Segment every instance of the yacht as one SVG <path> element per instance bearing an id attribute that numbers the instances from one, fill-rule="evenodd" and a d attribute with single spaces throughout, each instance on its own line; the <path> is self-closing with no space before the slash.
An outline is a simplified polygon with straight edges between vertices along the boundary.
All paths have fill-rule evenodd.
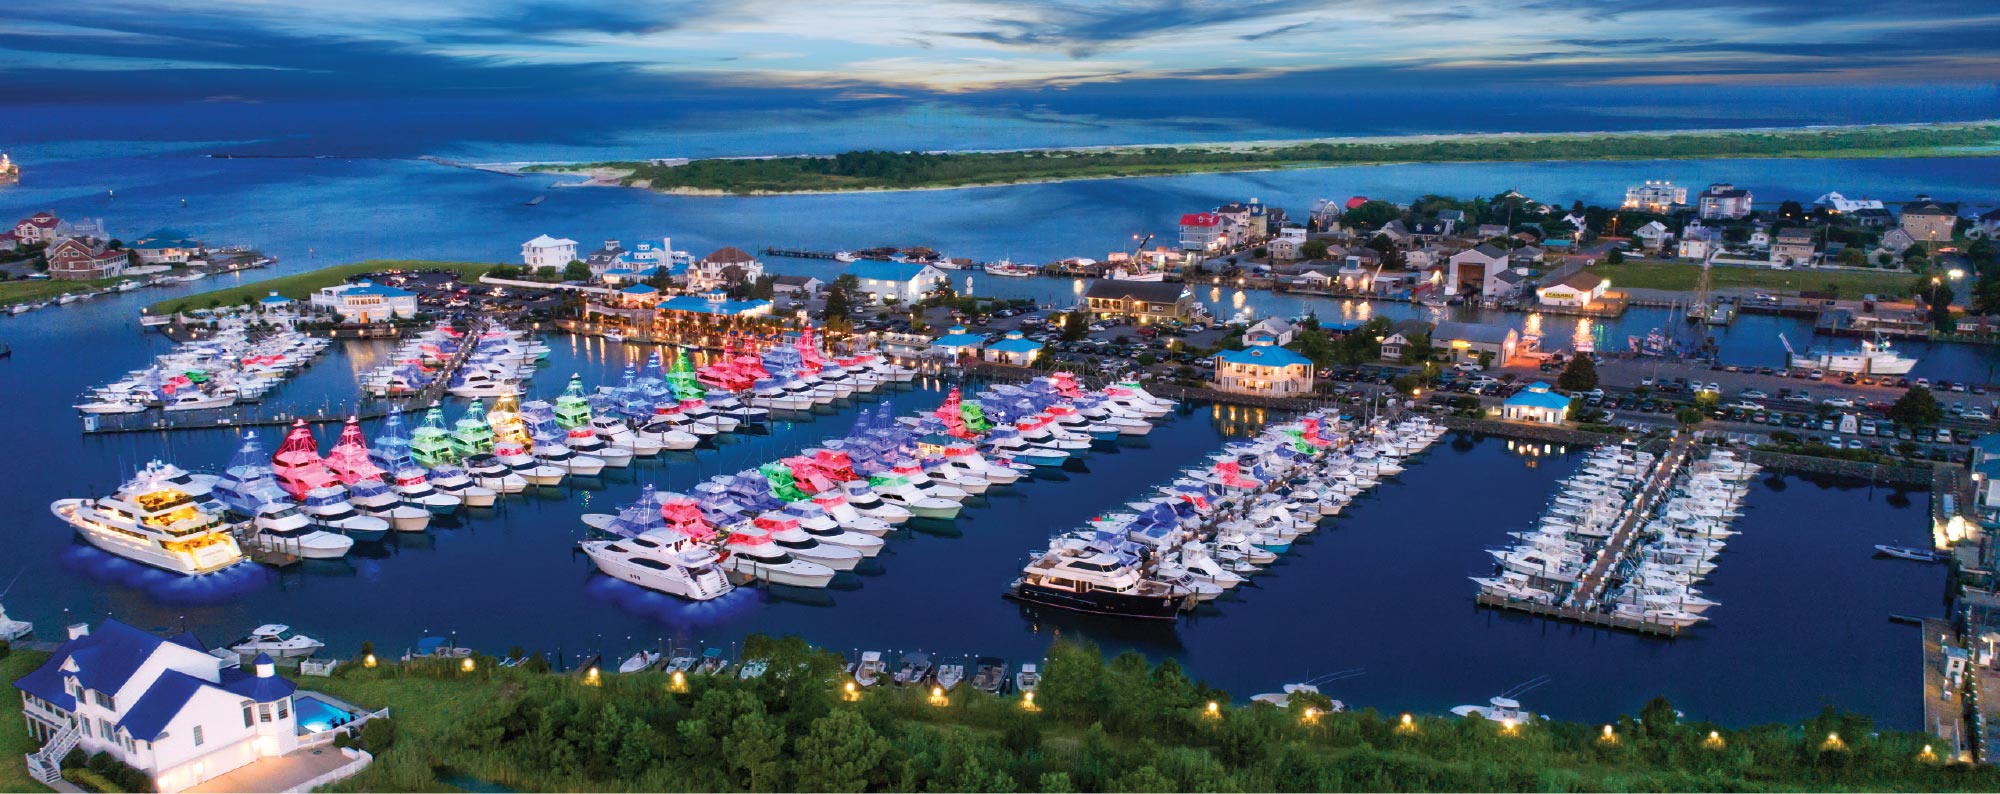
<path id="1" fill-rule="evenodd" d="M 148 409 L 147 404 L 134 399 L 128 399 L 110 398 L 90 401 L 72 406 L 82 413 L 99 415 L 116 414 L 126 414 L 142 412 Z"/>
<path id="2" fill-rule="evenodd" d="M 771 534 L 753 526 L 741 525 L 731 530 L 723 545 L 722 567 L 726 570 L 765 580 L 769 583 L 811 588 L 822 588 L 831 583 L 836 571 L 826 565 L 795 557 L 776 543 Z"/>
<path id="3" fill-rule="evenodd" d="M 247 559 L 231 534 L 232 528 L 221 516 L 176 487 L 161 480 L 140 476 L 123 484 L 113 496 L 101 498 L 63 499 L 51 504 L 51 512 L 72 526 L 86 541 L 110 553 L 174 573 L 194 576 L 226 569 Z"/>
<path id="4" fill-rule="evenodd" d="M 493 449 L 494 435 L 486 417 L 485 405 L 476 400 L 469 404 L 464 414 L 455 423 L 450 435 L 450 447 L 455 456 L 462 460 L 474 455 L 488 452 Z"/>
<path id="5" fill-rule="evenodd" d="M 365 513 L 388 521 L 396 531 L 415 532 L 426 530 L 433 512 L 425 505 L 408 504 L 384 479 L 386 472 L 372 460 L 364 441 L 356 418 L 350 417 L 345 424 L 339 441 L 323 462 L 348 489 L 350 502 Z"/>
<path id="6" fill-rule="evenodd" d="M 426 411 L 423 421 L 412 433 L 409 445 L 411 456 L 419 465 L 430 468 L 457 461 L 460 457 L 455 449 L 451 433 L 444 426 L 442 408 L 432 407 Z"/>
<path id="7" fill-rule="evenodd" d="M 6 614 L 4 606 L 0 606 L 0 641 L 11 642 L 31 635 L 33 631 L 33 623 L 26 621 L 16 620 Z"/>
<path id="8" fill-rule="evenodd" d="M 330 485 L 308 491 L 301 503 L 301 508 L 312 522 L 322 528 L 365 542 L 379 540 L 388 534 L 391 525 L 385 518 L 361 514 L 347 498 L 346 490 L 337 485 Z"/>
<path id="9" fill-rule="evenodd" d="M 324 647 L 324 643 L 304 635 L 293 632 L 288 625 L 281 624 L 266 624 L 255 629 L 248 635 L 229 645 L 228 649 L 243 657 L 254 657 L 260 654 L 275 658 L 290 658 L 308 656 Z"/>
<path id="10" fill-rule="evenodd" d="M 719 566 L 722 561 L 715 551 L 672 529 L 661 527 L 627 538 L 582 542 L 581 549 L 605 575 L 653 590 L 697 601 L 710 600 L 726 594 L 733 589 Z"/>
<path id="11" fill-rule="evenodd" d="M 317 450 L 317 443 L 303 418 L 294 422 L 272 461 L 272 471 L 279 485 L 295 499 L 302 499 L 306 493 L 319 488 L 337 485 L 337 478 L 325 465 Z"/>
<path id="12" fill-rule="evenodd" d="M 1006 594 L 1023 602 L 1076 611 L 1130 617 L 1173 620 L 1184 610 L 1192 608 L 1195 599 L 1192 593 L 1144 577 L 1136 557 L 1095 550 L 1051 549 L 1030 562 Z"/>
<path id="13" fill-rule="evenodd" d="M 780 514 L 768 514 L 753 520 L 754 527 L 768 534 L 774 544 L 799 560 L 820 564 L 836 571 L 853 570 L 865 555 L 855 547 L 827 542 L 801 529 L 799 519 Z M 869 538 L 879 543 L 880 538 Z"/>
<path id="14" fill-rule="evenodd" d="M 1508 697 L 1497 696 L 1489 699 L 1488 705 L 1463 705 L 1452 708 L 1450 712 L 1459 717 L 1476 716 L 1490 721 L 1516 725 L 1526 724 L 1537 719 L 1537 715 L 1523 709 L 1518 701 Z"/>
<path id="15" fill-rule="evenodd" d="M 955 519 L 962 509 L 962 505 L 948 499 L 928 496 L 904 478 L 897 477 L 884 480 L 882 484 L 873 486 L 873 490 L 880 496 L 883 502 L 904 508 L 917 517 L 942 520 Z"/>
<path id="16" fill-rule="evenodd" d="M 530 455 L 520 443 L 504 439 L 495 444 L 492 455 L 493 459 L 510 469 L 532 486 L 559 486 L 568 474 L 566 469 L 543 462 Z"/>
<path id="17" fill-rule="evenodd" d="M 492 453 L 479 453 L 466 459 L 464 466 L 466 472 L 476 486 L 492 490 L 502 494 L 520 493 L 528 487 L 528 481 Z"/>
<path id="18" fill-rule="evenodd" d="M 431 469 L 428 474 L 429 484 L 442 494 L 459 498 L 466 507 L 490 507 L 496 502 L 497 490 L 474 484 L 470 475 L 463 467 L 455 463 L 445 463 Z M 520 484 L 525 488 L 525 481 Z"/>

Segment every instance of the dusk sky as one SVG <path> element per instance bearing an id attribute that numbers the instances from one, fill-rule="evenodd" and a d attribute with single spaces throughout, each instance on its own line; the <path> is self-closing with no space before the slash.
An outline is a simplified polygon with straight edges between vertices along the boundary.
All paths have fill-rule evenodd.
<path id="1" fill-rule="evenodd" d="M 30 85 L 50 100 L 126 99 L 151 93 L 163 98 L 582 94 L 612 96 L 752 88 L 795 89 L 855 98 L 1156 85 L 1161 81 L 1227 82 L 1236 86 L 1665 86 L 1977 84 L 2000 80 L 2000 6 L 1939 0 L 1523 0 L 1517 3 L 1476 0 L 1125 0 L 1094 2 L 693 0 L 629 2 L 574 0 L 203 0 L 85 0 L 15 5 L 0 22 L 0 84 Z"/>

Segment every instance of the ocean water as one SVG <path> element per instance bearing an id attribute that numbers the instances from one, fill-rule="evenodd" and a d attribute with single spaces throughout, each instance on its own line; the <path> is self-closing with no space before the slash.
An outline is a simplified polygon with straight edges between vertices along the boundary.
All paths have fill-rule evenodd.
<path id="1" fill-rule="evenodd" d="M 0 561 L 9 611 L 52 632 L 68 621 L 117 617 L 144 627 L 189 627 L 218 643 L 262 622 L 286 622 L 347 652 L 366 639 L 391 654 L 425 634 L 450 634 L 480 649 L 619 654 L 658 642 L 728 644 L 751 632 L 798 633 L 833 648 L 992 654 L 1029 662 L 1057 635 L 1178 659 L 1241 697 L 1331 670 L 1367 669 L 1329 693 L 1353 705 L 1428 711 L 1478 701 L 1538 674 L 1554 679 L 1524 700 L 1555 716 L 1601 720 L 1664 693 L 1691 715 L 1738 724 L 1796 718 L 1830 702 L 1919 728 L 1917 636 L 1886 615 L 1942 613 L 1939 569 L 1870 559 L 1870 544 L 1922 542 L 1927 495 L 1792 477 L 1761 479 L 1708 593 L 1722 602 L 1712 625 L 1671 643 L 1474 609 L 1467 577 L 1491 568 L 1485 549 L 1533 520 L 1576 451 L 1527 454 L 1501 439 L 1454 438 L 1318 532 L 1270 576 L 1171 628 L 1033 612 L 998 597 L 1043 538 L 1117 506 L 1260 422 L 1254 413 L 1198 406 L 1153 435 L 1092 454 L 1083 468 L 987 496 L 954 524 L 901 531 L 879 561 L 819 594 L 745 589 L 718 603 L 689 605 L 599 577 L 574 549 L 582 513 L 615 510 L 648 483 L 670 490 L 788 453 L 849 429 L 854 407 L 536 496 L 337 562 L 183 582 L 95 553 L 45 511 L 51 499 L 104 492 L 155 455 L 191 468 L 219 468 L 236 446 L 226 431 L 82 437 L 69 406 L 84 388 L 144 364 L 168 343 L 137 328 L 137 307 L 165 298 L 362 258 L 514 259 L 520 241 L 544 232 L 592 242 L 673 236 L 676 248 L 791 246 L 825 249 L 924 244 L 976 259 L 1099 256 L 1142 232 L 1168 233 L 1180 212 L 1242 197 L 1303 211 L 1318 196 L 1524 193 L 1551 200 L 1607 201 L 1637 179 L 1732 180 L 1766 199 L 1811 198 L 1827 190 L 1899 200 L 1921 191 L 1974 204 L 2000 204 L 2000 162 L 1984 160 L 1650 162 L 1399 165 L 843 196 L 697 198 L 578 188 L 410 161 L 419 154 L 493 160 L 828 151 L 864 145 L 981 148 L 1371 133 L 1301 116 L 1268 123 L 1132 114 L 1109 120 L 1071 108 L 897 106 L 787 113 L 752 107 L 671 114 L 635 110 L 618 124 L 574 124 L 566 114 L 524 112 L 520 106 L 319 105 L 45 109 L 0 142 L 29 166 L 24 184 L 0 190 L 0 218 L 44 209 L 103 219 L 126 240 L 171 225 L 218 244 L 253 244 L 283 259 L 275 269 L 120 295 L 0 321 L 14 358 L 0 362 L 0 436 L 5 555 Z M 272 400 L 336 416 L 353 403 L 355 375 L 381 360 L 383 345 L 346 342 Z M 1197 292 L 1218 315 L 1406 316 L 1424 309 L 1219 290 Z M 562 337 L 533 391 L 550 397 L 574 371 L 592 385 L 617 377 L 629 349 Z M 1804 338 L 1795 321 L 1750 317 L 1723 333 L 1726 361 L 1777 363 L 1776 333 Z M 1920 375 L 1962 377 L 1992 370 L 1991 348 L 1925 347 Z M 1076 293 L 1071 281 L 974 277 L 973 292 L 1064 303 Z M 1606 346 L 1663 323 L 1664 313 L 1636 311 L 1603 329 Z M 934 407 L 945 385 L 928 384 L 893 397 L 901 413 Z M 832 262 L 772 259 L 774 271 L 831 275 Z M 1606 110 L 1570 114 L 1560 129 L 1608 128 Z M 209 159 L 210 152 L 328 155 L 310 158 Z M 1433 120 L 1397 118 L 1398 130 L 1451 131 Z M 1573 334 L 1574 321 L 1545 318 L 1545 335 Z M 1691 114 L 1681 119 L 1636 119 L 1624 128 L 1677 126 Z"/>

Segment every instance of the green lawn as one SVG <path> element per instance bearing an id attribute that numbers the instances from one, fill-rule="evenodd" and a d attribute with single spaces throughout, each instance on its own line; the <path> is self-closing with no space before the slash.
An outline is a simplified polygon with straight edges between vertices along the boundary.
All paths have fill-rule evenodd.
<path id="1" fill-rule="evenodd" d="M 28 775 L 24 756 L 36 749 L 26 733 L 20 696 L 10 689 L 5 697 L 0 697 L 0 792 L 42 791 L 46 788 Z M 48 658 L 44 653 L 15 650 L 0 661 L 0 679 L 9 683 L 25 675 Z"/>
<path id="2" fill-rule="evenodd" d="M 1888 297 L 1908 297 L 1926 279 L 1909 273 L 1876 273 L 1845 271 L 1778 270 L 1759 268 L 1717 266 L 1711 269 L 1711 285 L 1715 288 L 1752 288 L 1786 292 L 1807 291 L 1836 294 L 1842 298 L 1855 299 L 1871 293 Z M 1697 263 L 1677 261 L 1629 260 L 1619 264 L 1598 263 L 1589 270 L 1609 280 L 1614 289 L 1624 288 L 1692 291 L 1697 290 L 1701 269 Z"/>
<path id="3" fill-rule="evenodd" d="M 0 308 L 17 303 L 32 302 L 53 298 L 66 293 L 99 289 L 127 279 L 114 278 L 108 279 L 82 281 L 49 279 L 15 280 L 0 282 Z"/>
<path id="4" fill-rule="evenodd" d="M 295 275 L 255 282 L 225 289 L 164 300 L 151 305 L 147 310 L 152 313 L 166 313 L 204 308 L 239 305 L 247 301 L 260 300 L 274 291 L 286 297 L 303 301 L 319 289 L 341 283 L 353 276 L 389 270 L 446 268 L 457 271 L 462 279 L 475 280 L 499 264 L 491 263 L 457 262 L 418 260 L 370 260 L 353 264 L 334 266 Z"/>

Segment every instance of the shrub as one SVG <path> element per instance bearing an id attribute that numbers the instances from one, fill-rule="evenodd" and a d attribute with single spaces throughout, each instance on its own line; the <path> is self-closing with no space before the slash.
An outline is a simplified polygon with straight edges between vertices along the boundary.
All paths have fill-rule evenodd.
<path id="1" fill-rule="evenodd" d="M 367 721 L 361 728 L 361 742 L 372 753 L 378 754 L 391 748 L 396 741 L 396 727 L 391 718 L 380 717 Z"/>
<path id="2" fill-rule="evenodd" d="M 84 767 L 88 756 L 81 748 L 74 748 L 61 760 L 60 767 L 66 772 Z"/>

